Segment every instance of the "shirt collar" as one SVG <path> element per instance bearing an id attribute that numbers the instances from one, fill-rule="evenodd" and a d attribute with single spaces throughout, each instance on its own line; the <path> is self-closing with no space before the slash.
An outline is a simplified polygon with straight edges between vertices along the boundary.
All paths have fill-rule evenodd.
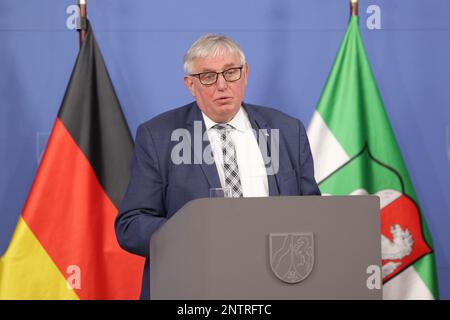
<path id="1" fill-rule="evenodd" d="M 233 118 L 233 119 L 228 122 L 227 124 L 229 124 L 239 131 L 245 131 L 248 129 L 249 123 L 248 116 L 246 112 L 242 106 L 241 106 L 239 110 Z M 209 118 L 206 114 L 202 112 L 203 117 L 206 129 L 207 130 L 211 129 L 214 125 L 218 124 Z"/>

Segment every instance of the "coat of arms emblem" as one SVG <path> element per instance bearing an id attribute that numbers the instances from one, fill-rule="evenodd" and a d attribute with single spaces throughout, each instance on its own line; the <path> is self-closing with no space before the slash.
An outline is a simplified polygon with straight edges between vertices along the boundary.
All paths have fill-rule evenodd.
<path id="1" fill-rule="evenodd" d="M 294 284 L 302 281 L 310 275 L 314 265 L 314 238 L 313 233 L 271 233 L 269 237 L 270 263 L 271 269 L 276 276 L 282 281 L 287 283 Z"/>

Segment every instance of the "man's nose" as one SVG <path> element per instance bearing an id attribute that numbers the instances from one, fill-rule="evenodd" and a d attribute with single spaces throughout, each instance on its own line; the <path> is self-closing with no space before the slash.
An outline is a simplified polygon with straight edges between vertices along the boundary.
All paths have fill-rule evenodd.
<path id="1" fill-rule="evenodd" d="M 218 77 L 216 84 L 216 85 L 219 90 L 223 90 L 227 88 L 227 82 L 224 77 L 223 74 L 219 74 Z"/>

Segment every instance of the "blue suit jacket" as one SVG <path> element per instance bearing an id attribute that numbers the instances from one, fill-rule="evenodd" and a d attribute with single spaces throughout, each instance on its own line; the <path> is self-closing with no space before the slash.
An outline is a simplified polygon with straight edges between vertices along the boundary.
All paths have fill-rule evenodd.
<path id="1" fill-rule="evenodd" d="M 205 130 L 202 114 L 196 103 L 192 103 L 164 113 L 138 126 L 132 163 L 130 182 L 115 222 L 116 236 L 121 247 L 130 252 L 147 258 L 143 273 L 141 299 L 150 298 L 149 285 L 149 240 L 153 233 L 186 203 L 191 200 L 199 198 L 208 198 L 210 188 L 220 188 L 221 186 L 215 163 L 207 165 L 204 161 L 200 164 L 175 164 L 171 161 L 172 148 L 180 141 L 171 141 L 171 135 L 174 130 L 184 128 L 194 137 L 194 121 L 201 121 L 203 134 Z M 253 129 L 267 129 L 267 133 L 271 133 L 270 129 L 279 129 L 279 172 L 275 175 L 268 175 L 269 196 L 319 195 L 320 192 L 314 178 L 313 161 L 308 140 L 304 126 L 300 121 L 274 109 L 247 104 L 243 104 Z M 266 142 L 269 152 L 272 148 L 269 135 Z M 210 143 L 204 140 L 201 151 Z M 191 154 L 193 163 L 194 151 L 192 146 Z"/>

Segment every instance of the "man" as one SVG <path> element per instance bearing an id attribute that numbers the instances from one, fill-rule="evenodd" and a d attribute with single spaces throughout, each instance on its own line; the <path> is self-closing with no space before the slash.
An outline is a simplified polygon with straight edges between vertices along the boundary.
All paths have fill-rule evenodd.
<path id="1" fill-rule="evenodd" d="M 222 35 L 207 34 L 196 41 L 184 56 L 184 82 L 196 101 L 177 109 L 166 112 L 139 126 L 137 133 L 130 182 L 115 223 L 118 242 L 125 250 L 146 257 L 141 294 L 142 299 L 149 299 L 149 241 L 152 234 L 179 209 L 190 200 L 209 197 L 211 189 L 222 188 L 232 197 L 253 197 L 301 195 L 319 195 L 320 191 L 314 178 L 313 161 L 304 125 L 298 120 L 273 109 L 243 103 L 248 77 L 248 67 L 243 52 L 234 41 Z M 180 149 L 180 137 L 189 142 L 189 148 Z M 206 159 L 209 153 L 211 160 Z"/>

